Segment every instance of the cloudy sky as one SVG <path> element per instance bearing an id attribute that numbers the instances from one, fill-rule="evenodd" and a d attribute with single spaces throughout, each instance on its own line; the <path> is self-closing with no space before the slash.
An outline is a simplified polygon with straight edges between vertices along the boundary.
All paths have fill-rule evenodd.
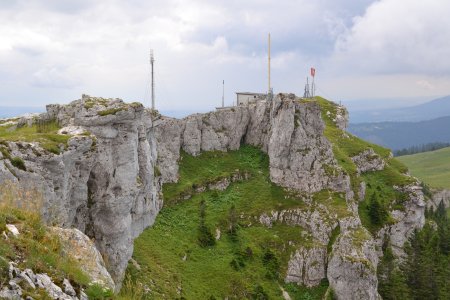
<path id="1" fill-rule="evenodd" d="M 305 79 L 311 66 L 316 68 L 317 93 L 333 100 L 432 98 L 450 94 L 450 0 L 291 0 L 270 1 L 266 0 L 163 0 L 92 1 L 88 0 L 1 0 L 0 5 L 0 106 L 42 106 L 47 103 L 65 103 L 80 98 L 82 93 L 105 97 L 118 97 L 128 101 L 140 101 L 149 104 L 149 48 L 154 49 L 155 57 L 157 107 L 162 110 L 208 110 L 221 103 L 222 80 L 225 80 L 226 102 L 231 103 L 235 98 L 234 91 L 266 92 L 267 88 L 267 33 L 272 35 L 272 84 L 275 92 L 293 92 L 302 95 Z"/>

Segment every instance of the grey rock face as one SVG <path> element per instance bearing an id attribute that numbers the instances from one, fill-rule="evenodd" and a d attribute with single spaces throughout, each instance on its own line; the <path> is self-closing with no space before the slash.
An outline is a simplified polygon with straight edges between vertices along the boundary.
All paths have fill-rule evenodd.
<path id="1" fill-rule="evenodd" d="M 369 233 L 361 226 L 353 228 L 341 226 L 342 232 L 334 244 L 327 270 L 327 275 L 330 285 L 338 299 L 381 299 L 377 291 L 378 282 L 376 271 L 378 260 L 375 249 L 375 244 Z"/>
<path id="2" fill-rule="evenodd" d="M 319 207 L 313 207 L 307 210 L 295 209 L 276 211 L 272 211 L 270 215 L 266 214 L 262 214 L 259 219 L 260 223 L 270 228 L 274 222 L 279 222 L 294 226 L 300 226 L 311 232 L 312 237 L 323 245 L 327 245 L 328 242 L 331 236 L 332 231 L 338 224 L 337 218 L 331 214 L 325 206 L 320 205 Z"/>
<path id="3" fill-rule="evenodd" d="M 223 151 L 239 149 L 241 143 L 245 143 L 260 147 L 264 151 L 268 153 L 270 160 L 270 175 L 273 182 L 285 187 L 307 192 L 316 192 L 326 188 L 346 192 L 350 190 L 349 178 L 341 171 L 334 158 L 331 145 L 323 135 L 324 125 L 321 116 L 321 109 L 317 103 L 309 102 L 301 102 L 293 95 L 278 94 L 273 101 L 261 101 L 245 106 L 240 106 L 208 113 L 189 116 L 181 120 L 177 120 L 169 118 L 158 118 L 154 122 L 158 153 L 158 164 L 163 182 L 176 182 L 177 178 L 178 164 L 181 149 L 192 155 L 198 155 L 202 151 L 218 150 Z"/>
<path id="4" fill-rule="evenodd" d="M 423 227 L 425 223 L 425 218 L 424 214 L 425 208 L 424 196 L 421 187 L 417 185 L 409 185 L 399 189 L 400 191 L 408 195 L 408 199 L 403 204 L 404 210 L 395 210 L 390 213 L 395 221 L 394 225 L 388 225 L 380 230 L 377 235 L 377 244 L 381 247 L 384 237 L 387 235 L 390 239 L 393 252 L 396 256 L 401 258 L 405 255 L 403 248 L 404 244 L 411 235 L 415 229 L 419 229 Z"/>
<path id="5" fill-rule="evenodd" d="M 327 251 L 326 247 L 315 247 L 311 248 L 303 248 L 296 251 L 291 257 L 289 261 L 287 275 L 285 279 L 286 282 L 292 282 L 310 287 L 318 285 L 322 279 L 326 277 L 326 265 Z"/>
<path id="6" fill-rule="evenodd" d="M 17 169 L 6 159 L 0 160 L 0 184 L 9 184 L 17 186 L 15 198 L 19 200 L 21 191 L 33 191 L 41 200 L 43 217 L 50 223 L 55 223 L 65 227 L 75 227 L 94 239 L 96 246 L 107 261 L 106 267 L 119 288 L 129 259 L 133 251 L 133 239 L 139 235 L 143 229 L 152 224 L 162 205 L 159 195 L 160 187 L 159 179 L 155 175 L 157 154 L 150 111 L 145 110 L 142 105 L 137 103 L 127 104 L 117 99 L 105 99 L 83 96 L 83 99 L 75 101 L 67 105 L 47 105 L 47 113 L 41 115 L 42 118 L 55 119 L 68 130 L 75 128 L 81 129 L 91 134 L 74 136 L 69 140 L 67 149 L 58 155 L 46 151 L 37 143 L 8 142 L 8 147 L 11 155 L 20 157 L 24 160 L 27 171 Z"/>
<path id="7" fill-rule="evenodd" d="M 317 103 L 300 102 L 288 100 L 283 101 L 281 96 L 273 101 L 272 114 L 272 126 L 268 149 L 270 161 L 270 175 L 273 182 L 282 186 L 311 193 L 320 191 L 326 188 L 331 188 L 338 191 L 348 190 L 349 182 L 340 170 L 334 158 L 331 145 L 323 135 L 324 124 L 321 118 L 321 110 Z M 336 171 L 335 174 L 325 172 L 325 166 Z"/>
<path id="8" fill-rule="evenodd" d="M 57 227 L 52 227 L 50 230 L 60 238 L 64 254 L 69 256 L 76 260 L 83 271 L 90 276 L 91 282 L 101 285 L 115 291 L 115 284 L 105 267 L 104 261 L 99 252 L 91 240 L 87 236 L 77 229 L 74 228 L 70 229 L 65 229 Z M 66 289 L 70 291 L 70 286 L 66 284 Z"/>

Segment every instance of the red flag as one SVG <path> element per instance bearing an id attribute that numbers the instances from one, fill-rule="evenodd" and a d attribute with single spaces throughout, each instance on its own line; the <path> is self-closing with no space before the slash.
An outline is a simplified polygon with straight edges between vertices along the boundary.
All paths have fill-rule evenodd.
<path id="1" fill-rule="evenodd" d="M 311 76 L 314 77 L 315 77 L 315 68 L 311 68 Z"/>

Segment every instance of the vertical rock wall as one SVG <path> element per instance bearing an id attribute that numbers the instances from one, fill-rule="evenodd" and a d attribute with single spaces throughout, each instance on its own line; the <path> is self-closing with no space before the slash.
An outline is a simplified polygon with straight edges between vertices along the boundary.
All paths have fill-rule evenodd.
<path id="1" fill-rule="evenodd" d="M 150 112 L 145 110 L 141 104 L 126 104 L 119 100 L 103 99 L 85 97 L 68 105 L 52 105 L 47 107 L 48 112 L 43 117 L 57 120 L 61 124 L 67 127 L 59 131 L 69 133 L 82 132 L 69 140 L 67 149 L 58 155 L 46 151 L 37 143 L 8 143 L 11 155 L 21 157 L 25 162 L 27 172 L 14 168 L 8 160 L 0 160 L 0 183 L 13 182 L 24 190 L 36 189 L 42 196 L 43 202 L 42 212 L 46 221 L 66 227 L 75 227 L 86 233 L 95 243 L 105 261 L 108 270 L 119 288 L 128 262 L 133 252 L 133 241 L 144 229 L 152 224 L 162 205 L 159 195 L 160 191 L 159 177 L 155 175 L 157 155 Z"/>

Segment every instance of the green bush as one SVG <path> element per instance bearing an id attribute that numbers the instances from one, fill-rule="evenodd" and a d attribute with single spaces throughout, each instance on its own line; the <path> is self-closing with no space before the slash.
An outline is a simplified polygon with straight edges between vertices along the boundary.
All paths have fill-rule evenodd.
<path id="1" fill-rule="evenodd" d="M 274 280 L 278 279 L 279 275 L 280 262 L 273 252 L 269 249 L 266 249 L 263 256 L 262 261 L 267 270 L 266 273 L 266 277 L 269 279 L 274 279 Z"/>
<path id="2" fill-rule="evenodd" d="M 199 244 L 201 247 L 205 247 L 214 246 L 215 244 L 215 239 L 209 228 L 207 227 L 205 223 L 206 211 L 206 204 L 204 200 L 203 199 L 200 203 L 200 222 L 198 232 L 198 240 Z"/>
<path id="3" fill-rule="evenodd" d="M 98 112 L 97 114 L 100 116 L 114 115 L 118 112 L 124 110 L 124 108 L 110 108 L 112 109 L 103 110 Z"/>
<path id="4" fill-rule="evenodd" d="M 250 299 L 255 300 L 268 300 L 269 298 L 268 294 L 266 293 L 261 285 L 257 285 L 254 290 L 252 294 L 251 295 Z"/>
<path id="5" fill-rule="evenodd" d="M 11 158 L 9 150 L 5 147 L 1 146 L 3 147 L 0 147 L 0 152 L 2 153 L 3 157 L 4 158 L 9 159 Z"/>
<path id="6" fill-rule="evenodd" d="M 85 291 L 87 295 L 90 300 L 104 300 L 111 299 L 114 295 L 114 293 L 109 289 L 105 288 L 100 285 L 96 284 L 93 284 L 88 287 Z"/>
<path id="7" fill-rule="evenodd" d="M 26 167 L 24 161 L 19 157 L 15 157 L 11 159 L 10 160 L 11 164 L 15 167 L 22 170 L 26 171 Z"/>
<path id="8" fill-rule="evenodd" d="M 375 193 L 373 193 L 370 199 L 370 201 L 368 207 L 368 213 L 372 224 L 375 225 L 381 225 L 385 223 L 388 217 L 388 212 L 384 205 L 380 201 L 377 197 Z"/>

